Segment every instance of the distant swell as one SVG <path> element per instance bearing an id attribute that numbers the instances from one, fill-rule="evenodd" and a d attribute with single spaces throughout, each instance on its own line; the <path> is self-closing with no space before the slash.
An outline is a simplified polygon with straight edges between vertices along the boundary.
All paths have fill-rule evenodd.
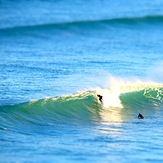
<path id="1" fill-rule="evenodd" d="M 163 16 L 161 15 L 149 15 L 151 16 L 133 17 L 127 17 L 117 18 L 107 19 L 89 20 L 78 20 L 70 22 L 53 23 L 41 24 L 32 24 L 24 26 L 18 26 L 2 28 L 1 27 L 0 32 L 10 31 L 15 30 L 26 30 L 51 29 L 55 29 L 55 28 L 59 29 L 63 29 L 75 26 L 78 27 L 84 28 L 85 27 L 90 27 L 94 25 L 98 25 L 102 24 L 111 25 L 124 24 L 133 25 L 142 23 L 151 24 L 163 23 Z"/>

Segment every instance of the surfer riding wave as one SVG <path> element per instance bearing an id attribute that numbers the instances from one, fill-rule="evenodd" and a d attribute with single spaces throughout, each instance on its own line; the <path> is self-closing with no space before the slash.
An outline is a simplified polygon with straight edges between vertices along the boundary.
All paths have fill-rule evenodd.
<path id="1" fill-rule="evenodd" d="M 98 97 L 100 102 L 103 103 L 103 96 L 102 96 L 98 94 L 97 95 Z"/>

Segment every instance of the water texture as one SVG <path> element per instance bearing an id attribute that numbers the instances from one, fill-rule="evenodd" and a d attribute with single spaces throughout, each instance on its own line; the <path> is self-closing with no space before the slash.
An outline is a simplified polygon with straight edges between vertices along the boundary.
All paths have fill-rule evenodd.
<path id="1" fill-rule="evenodd" d="M 162 136 L 163 124 L 162 120 L 163 112 L 163 30 L 163 19 L 162 0 L 151 1 L 107 0 L 76 1 L 64 0 L 58 1 L 46 0 L 0 0 L 0 121 L 0 158 L 1 162 L 100 162 L 163 162 L 163 152 L 162 148 L 163 140 Z M 97 93 L 103 96 L 103 102 L 102 105 L 97 97 Z M 139 112 L 143 115 L 145 119 L 138 119 Z"/>

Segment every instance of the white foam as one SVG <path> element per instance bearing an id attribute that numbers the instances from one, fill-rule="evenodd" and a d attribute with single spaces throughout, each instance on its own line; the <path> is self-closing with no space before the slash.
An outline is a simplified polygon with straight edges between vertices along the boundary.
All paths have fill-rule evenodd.
<path id="1" fill-rule="evenodd" d="M 107 108 L 112 107 L 114 107 L 123 108 L 123 107 L 119 98 L 120 95 L 124 93 L 138 91 L 148 88 L 157 87 L 163 87 L 163 85 L 161 84 L 156 83 L 149 81 L 142 81 L 139 79 L 133 78 L 129 80 L 124 79 L 120 78 L 111 77 L 108 82 L 108 85 L 106 89 L 98 88 L 100 87 L 96 88 L 97 95 L 98 94 L 99 94 L 103 96 L 103 106 Z"/>

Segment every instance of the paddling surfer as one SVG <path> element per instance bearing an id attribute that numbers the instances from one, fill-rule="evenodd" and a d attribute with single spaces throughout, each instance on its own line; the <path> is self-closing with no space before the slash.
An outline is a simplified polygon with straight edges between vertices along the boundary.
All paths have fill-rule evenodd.
<path id="1" fill-rule="evenodd" d="M 143 115 L 139 113 L 138 116 L 139 119 L 144 119 L 144 116 Z"/>

